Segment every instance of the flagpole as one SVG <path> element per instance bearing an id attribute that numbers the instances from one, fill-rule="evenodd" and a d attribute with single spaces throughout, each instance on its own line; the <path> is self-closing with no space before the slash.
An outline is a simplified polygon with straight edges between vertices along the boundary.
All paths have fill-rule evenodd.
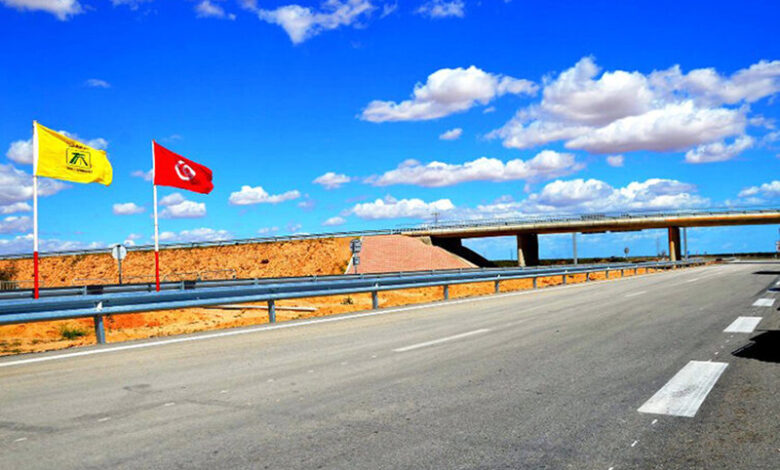
<path id="1" fill-rule="evenodd" d="M 159 236 L 158 221 L 157 186 L 154 182 L 155 168 L 155 150 L 154 139 L 152 143 L 153 169 L 152 167 L 153 187 L 154 211 L 154 231 L 155 253 L 154 252 L 155 260 L 155 275 L 156 291 L 160 291 L 159 262 Z"/>
<path id="2" fill-rule="evenodd" d="M 33 121 L 33 236 L 33 248 L 34 290 L 33 294 L 35 299 L 39 299 L 39 256 L 38 252 L 39 248 L 38 235 L 38 178 L 37 174 L 38 156 L 38 142 L 37 121 Z"/>

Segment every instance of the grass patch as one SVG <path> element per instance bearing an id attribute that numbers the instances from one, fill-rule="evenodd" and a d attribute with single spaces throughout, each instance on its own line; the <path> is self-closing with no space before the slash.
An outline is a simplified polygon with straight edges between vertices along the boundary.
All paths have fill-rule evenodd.
<path id="1" fill-rule="evenodd" d="M 82 337 L 87 335 L 88 333 L 87 331 L 78 327 L 74 327 L 66 325 L 60 326 L 60 332 L 61 336 L 65 339 L 71 340 Z"/>

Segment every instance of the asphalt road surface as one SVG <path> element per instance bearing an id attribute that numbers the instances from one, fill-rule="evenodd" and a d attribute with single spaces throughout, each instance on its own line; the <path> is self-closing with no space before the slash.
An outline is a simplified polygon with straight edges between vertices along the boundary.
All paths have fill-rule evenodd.
<path id="1" fill-rule="evenodd" d="M 0 469 L 164 468 L 355 469 L 780 469 L 780 299 L 780 263 L 710 266 L 625 279 L 367 313 L 142 342 L 0 359 Z"/>

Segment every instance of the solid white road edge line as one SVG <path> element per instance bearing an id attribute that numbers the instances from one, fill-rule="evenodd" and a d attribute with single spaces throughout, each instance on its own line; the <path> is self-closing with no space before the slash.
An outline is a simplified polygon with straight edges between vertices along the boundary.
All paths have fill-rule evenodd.
<path id="1" fill-rule="evenodd" d="M 754 307 L 772 307 L 776 299 L 772 298 L 761 298 L 756 300 L 753 304 Z"/>
<path id="2" fill-rule="evenodd" d="M 637 410 L 641 413 L 645 413 L 689 417 L 694 417 L 707 396 L 728 365 L 727 363 L 695 361 L 691 361 L 673 377 L 654 395 Z"/>
<path id="3" fill-rule="evenodd" d="M 415 305 L 384 310 L 350 314 L 346 314 L 342 316 L 297 322 L 271 325 L 262 325 L 245 329 L 202 334 L 195 336 L 180 338 L 174 338 L 120 346 L 104 347 L 97 349 L 32 358 L 6 362 L 0 362 L 0 368 L 33 363 L 128 350 L 146 348 L 158 346 L 254 333 L 263 331 L 297 327 L 323 323 L 342 321 L 365 317 L 376 316 L 400 312 L 482 301 L 487 301 L 495 299 L 535 294 L 543 294 L 573 288 L 592 288 L 600 285 L 599 281 L 592 283 L 580 283 L 554 286 L 541 289 L 495 294 L 456 300 L 452 300 L 429 304 Z M 638 280 L 652 280 L 653 276 L 639 275 L 622 278 L 613 279 L 609 282 L 616 282 Z M 669 277 L 677 277 L 691 272 L 687 269 L 681 269 L 676 272 L 671 270 L 655 274 L 665 275 Z"/>
<path id="4" fill-rule="evenodd" d="M 479 329 L 447 337 L 399 348 L 392 350 L 395 352 L 404 352 L 426 347 L 471 336 L 484 333 L 491 331 L 490 329 Z"/>
<path id="5" fill-rule="evenodd" d="M 725 333 L 752 333 L 761 321 L 763 317 L 749 316 L 740 316 L 725 329 L 724 330 Z"/>

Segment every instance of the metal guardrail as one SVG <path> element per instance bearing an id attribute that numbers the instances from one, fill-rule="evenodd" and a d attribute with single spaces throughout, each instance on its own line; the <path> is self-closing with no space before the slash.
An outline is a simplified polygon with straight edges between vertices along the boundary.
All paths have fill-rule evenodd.
<path id="1" fill-rule="evenodd" d="M 440 286 L 444 286 L 444 299 L 448 298 L 450 285 L 480 282 L 493 282 L 497 293 L 501 281 L 533 278 L 533 288 L 537 287 L 537 279 L 541 277 L 561 276 L 565 284 L 569 275 L 587 274 L 586 281 L 595 272 L 622 271 L 636 269 L 665 269 L 702 264 L 702 260 L 695 259 L 686 261 L 586 266 L 572 266 L 534 269 L 516 268 L 466 270 L 465 271 L 394 273 L 381 275 L 350 275 L 262 280 L 256 279 L 170 283 L 160 292 L 154 292 L 152 285 L 118 286 L 101 286 L 101 293 L 93 293 L 85 288 L 69 294 L 63 291 L 74 288 L 51 289 L 47 291 L 58 291 L 60 295 L 50 296 L 42 295 L 40 299 L 12 299 L 0 300 L 0 325 L 7 324 L 89 317 L 93 317 L 98 342 L 105 343 L 103 317 L 107 315 L 264 301 L 268 302 L 269 322 L 275 322 L 275 300 L 362 293 L 372 293 L 372 308 L 378 308 L 378 295 L 381 291 Z M 126 289 L 112 293 L 111 287 Z M 130 287 L 138 291 L 126 291 Z"/>
<path id="2" fill-rule="evenodd" d="M 668 217 L 763 213 L 777 213 L 780 208 L 756 207 L 758 208 L 714 208 L 703 210 L 659 211 L 616 212 L 592 214 L 564 214 L 553 216 L 546 216 L 505 219 L 497 218 L 488 218 L 457 221 L 445 221 L 440 223 L 406 226 L 388 229 L 335 232 L 252 238 L 181 243 L 172 243 L 159 245 L 161 250 L 226 246 L 308 240 L 317 239 L 406 234 L 418 231 L 424 232 L 433 229 L 455 229 L 465 227 L 477 227 L 493 225 L 511 225 L 528 223 L 603 220 L 622 218 L 643 219 L 661 217 Z M 107 247 L 93 249 L 41 252 L 40 257 L 98 254 L 109 254 L 111 250 Z M 22 259 L 30 258 L 30 253 L 0 255 L 0 260 Z M 153 251 L 154 245 L 127 246 L 128 251 L 134 252 Z"/>
<path id="3" fill-rule="evenodd" d="M 317 282 L 354 279 L 356 275 L 346 273 L 337 275 L 321 275 L 290 277 L 278 277 L 239 279 L 219 279 L 215 280 L 201 279 L 183 279 L 175 281 L 166 280 L 160 284 L 161 291 L 180 290 L 188 290 L 215 287 L 238 287 L 250 285 L 260 285 L 311 281 Z M 85 279 L 85 281 L 100 281 L 100 283 L 86 283 L 65 287 L 56 287 L 40 289 L 39 293 L 41 298 L 88 295 L 151 292 L 155 291 L 155 284 L 153 276 L 136 276 L 140 279 L 146 279 L 146 282 L 115 284 L 103 283 L 103 278 Z M 458 273 L 466 275 L 470 273 L 487 273 L 492 272 L 499 273 L 519 270 L 526 274 L 538 273 L 539 276 L 564 270 L 580 269 L 586 267 L 598 268 L 602 271 L 608 269 L 629 268 L 643 264 L 626 262 L 624 263 L 606 263 L 583 265 L 559 265 L 542 267 L 510 268 L 475 268 L 402 272 L 373 274 L 369 275 L 361 274 L 357 275 L 361 277 L 383 278 L 397 276 Z M 33 299 L 33 289 L 29 288 L 0 292 L 0 300 L 23 299 Z"/>

